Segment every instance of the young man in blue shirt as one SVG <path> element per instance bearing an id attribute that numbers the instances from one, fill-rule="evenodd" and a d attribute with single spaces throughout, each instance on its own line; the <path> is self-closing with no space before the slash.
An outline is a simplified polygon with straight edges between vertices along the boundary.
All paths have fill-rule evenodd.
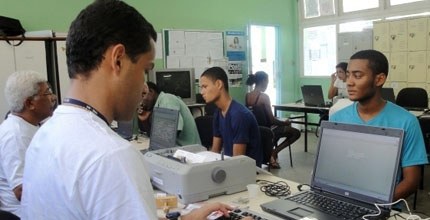
<path id="1" fill-rule="evenodd" d="M 263 155 L 260 140 L 259 128 L 256 120 L 253 114 L 246 107 L 232 99 L 228 92 L 228 84 L 227 75 L 223 69 L 219 67 L 212 67 L 203 72 L 200 78 L 200 83 L 201 93 L 206 103 L 214 103 L 217 107 L 214 113 L 213 129 L 214 133 L 213 144 L 211 150 L 214 152 L 220 153 L 222 149 L 227 156 L 246 155 L 254 159 L 257 166 L 261 166 Z"/>
<path id="2" fill-rule="evenodd" d="M 383 99 L 381 95 L 381 89 L 387 78 L 388 72 L 388 59 L 381 53 L 374 50 L 365 50 L 358 52 L 351 56 L 347 70 L 347 87 L 349 98 L 354 103 L 342 109 L 330 116 L 330 121 L 377 126 L 403 129 L 405 134 L 400 165 L 398 181 L 394 194 L 394 200 L 407 197 L 416 191 L 420 180 L 420 165 L 428 164 L 422 133 L 417 118 L 402 107 L 394 104 Z"/>

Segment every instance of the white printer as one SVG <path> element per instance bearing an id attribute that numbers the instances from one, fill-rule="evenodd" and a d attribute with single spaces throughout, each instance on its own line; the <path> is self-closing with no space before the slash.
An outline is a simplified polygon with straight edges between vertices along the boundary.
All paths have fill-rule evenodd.
<path id="1" fill-rule="evenodd" d="M 205 200 L 215 196 L 226 194 L 231 194 L 246 190 L 246 184 L 256 183 L 256 167 L 255 160 L 246 156 L 242 156 L 228 157 L 223 160 L 219 154 L 219 160 L 209 162 L 197 163 L 187 163 L 172 156 L 178 148 L 179 149 L 193 153 L 197 153 L 203 151 L 207 151 L 206 147 L 199 145 L 184 146 L 145 152 L 144 156 L 151 179 L 152 185 L 169 194 L 176 195 L 183 204 L 187 204 Z"/>

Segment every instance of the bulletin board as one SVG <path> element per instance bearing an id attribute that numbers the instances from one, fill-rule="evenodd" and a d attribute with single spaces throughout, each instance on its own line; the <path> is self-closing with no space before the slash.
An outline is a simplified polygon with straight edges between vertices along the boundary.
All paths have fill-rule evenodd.
<path id="1" fill-rule="evenodd" d="M 165 68 L 194 68 L 195 75 L 195 79 L 199 79 L 204 70 L 213 66 L 218 66 L 227 69 L 228 62 L 224 52 L 224 31 L 198 30 L 167 29 L 164 29 L 163 34 L 164 62 Z"/>

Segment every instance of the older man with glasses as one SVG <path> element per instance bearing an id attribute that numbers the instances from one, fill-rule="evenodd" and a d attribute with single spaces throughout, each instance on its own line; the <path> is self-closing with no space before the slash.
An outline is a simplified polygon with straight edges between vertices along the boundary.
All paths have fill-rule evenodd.
<path id="1" fill-rule="evenodd" d="M 23 175 L 25 154 L 28 146 L 33 136 L 39 127 L 40 123 L 52 115 L 56 100 L 56 96 L 52 92 L 50 86 L 45 78 L 39 73 L 32 71 L 14 72 L 7 80 L 4 92 L 7 102 L 10 108 L 10 113 L 7 118 L 0 126 L 0 209 L 14 214 L 20 216 L 19 210 L 22 191 L 22 179 Z"/>

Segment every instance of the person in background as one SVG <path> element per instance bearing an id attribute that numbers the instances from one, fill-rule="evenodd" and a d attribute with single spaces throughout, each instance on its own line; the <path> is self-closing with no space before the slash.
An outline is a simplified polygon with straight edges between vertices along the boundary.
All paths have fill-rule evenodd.
<path id="1" fill-rule="evenodd" d="M 399 169 L 398 176 L 398 183 L 396 186 L 394 194 L 394 201 L 403 198 L 407 197 L 416 191 L 420 180 L 421 165 L 428 163 L 424 144 L 423 137 L 419 123 L 416 117 L 403 108 L 391 102 L 384 100 L 381 95 L 381 89 L 387 78 L 388 74 L 388 61 L 384 54 L 375 50 L 365 50 L 358 52 L 351 56 L 348 66 L 347 73 L 347 89 L 349 98 L 353 103 L 330 116 L 330 121 L 383 127 L 396 128 L 401 129 L 405 131 L 400 165 L 402 169 Z"/>
<path id="2" fill-rule="evenodd" d="M 187 105 L 178 97 L 172 94 L 161 92 L 155 83 L 148 81 L 144 87 L 142 94 L 142 103 L 138 113 L 139 126 L 146 130 L 149 125 L 150 128 L 150 116 L 152 112 L 154 107 L 159 107 L 172 109 L 179 110 L 179 119 L 178 126 L 177 145 L 180 146 L 195 144 L 201 144 L 199 134 L 195 122 L 194 118 L 189 109 Z"/>
<path id="3" fill-rule="evenodd" d="M 255 116 L 260 126 L 270 127 L 274 135 L 274 142 L 276 143 L 281 138 L 285 137 L 287 139 L 284 141 L 272 151 L 269 163 L 269 167 L 276 169 L 280 168 L 279 164 L 277 160 L 279 152 L 299 139 L 301 134 L 299 130 L 295 128 L 291 127 L 291 123 L 288 119 L 284 121 L 282 121 L 274 117 L 271 107 L 270 97 L 264 93 L 266 91 L 269 81 L 268 74 L 263 71 L 259 71 L 254 74 L 250 74 L 246 82 L 247 85 L 250 86 L 255 85 L 254 89 L 250 92 L 246 94 L 245 104 L 248 108 L 252 109 Z"/>
<path id="4" fill-rule="evenodd" d="M 211 150 L 218 153 L 222 151 L 228 156 L 247 155 L 255 160 L 257 166 L 261 166 L 263 158 L 263 153 L 261 148 L 259 128 L 256 120 L 254 116 L 246 107 L 232 99 L 229 93 L 228 81 L 226 72 L 221 67 L 212 67 L 203 72 L 200 78 L 200 91 L 206 103 L 214 103 L 217 107 L 214 113 L 213 128 L 214 133 L 213 144 Z"/>
<path id="5" fill-rule="evenodd" d="M 58 106 L 53 115 L 39 130 L 33 138 L 27 151 L 24 172 L 22 204 L 22 218 L 51 220 L 67 219 L 158 219 L 153 191 L 142 154 L 128 141 L 122 138 L 109 127 L 112 120 L 123 121 L 131 120 L 139 103 L 144 84 L 144 72 L 152 68 L 155 55 L 155 43 L 157 35 L 152 25 L 135 9 L 123 1 L 113 0 L 96 0 L 80 12 L 70 26 L 66 42 L 66 51 L 68 70 L 71 81 L 70 89 L 62 105 Z M 211 213 L 218 210 L 227 216 L 232 207 L 218 203 L 212 203 L 195 210 L 181 217 L 182 220 L 204 220 Z"/>
<path id="6" fill-rule="evenodd" d="M 35 133 L 38 129 L 41 122 L 51 116 L 56 102 L 56 97 L 52 92 L 47 80 L 39 73 L 32 71 L 20 71 L 14 73 L 8 77 L 4 91 L 6 99 L 10 109 L 7 119 L 0 125 L 0 209 L 6 211 L 13 213 L 17 216 L 21 216 L 20 211 L 20 204 L 23 187 L 22 182 L 25 160 L 25 153 Z"/>
<path id="7" fill-rule="evenodd" d="M 332 74 L 331 75 L 331 81 L 328 94 L 328 98 L 333 101 L 334 104 L 338 99 L 344 98 L 348 98 L 348 96 L 346 86 L 346 72 L 348 64 L 346 62 L 342 62 L 336 65 L 336 72 Z"/>

